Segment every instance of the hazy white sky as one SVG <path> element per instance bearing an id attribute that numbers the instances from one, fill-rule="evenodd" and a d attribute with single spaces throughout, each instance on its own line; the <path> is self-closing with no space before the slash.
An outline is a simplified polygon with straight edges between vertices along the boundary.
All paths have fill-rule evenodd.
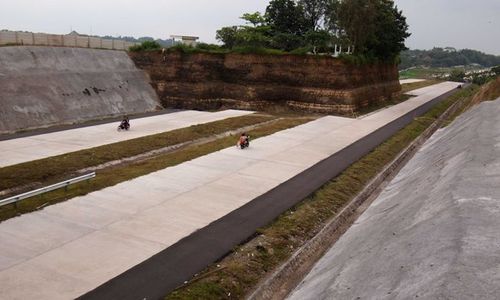
<path id="1" fill-rule="evenodd" d="M 61 34 L 68 33 L 72 29 L 84 34 L 142 36 L 151 36 L 157 38 L 167 38 L 172 34 L 179 34 L 200 36 L 202 41 L 215 43 L 215 31 L 221 27 L 242 23 L 238 18 L 245 12 L 264 11 L 270 0 L 103 0 L 0 0 L 0 29 L 21 30 Z M 394 0 L 399 8 L 403 10 L 408 19 L 412 35 L 406 43 L 410 48 L 428 49 L 434 46 L 450 46 L 458 48 L 470 48 L 500 55 L 500 20 L 500 0 Z"/>

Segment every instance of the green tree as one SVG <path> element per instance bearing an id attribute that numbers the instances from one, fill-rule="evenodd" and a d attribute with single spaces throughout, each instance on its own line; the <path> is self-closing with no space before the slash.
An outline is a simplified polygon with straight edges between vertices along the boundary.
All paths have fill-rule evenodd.
<path id="1" fill-rule="evenodd" d="M 401 11 L 397 9 L 392 0 L 345 0 L 340 3 L 338 10 L 338 24 L 341 29 L 341 33 L 354 47 L 356 53 L 370 56 L 385 60 L 393 60 L 398 56 L 401 51 L 407 49 L 404 42 L 406 38 L 410 36 L 406 20 Z"/>
<path id="2" fill-rule="evenodd" d="M 325 5 L 324 18 L 324 26 L 325 30 L 328 30 L 336 33 L 340 28 L 338 23 L 339 15 L 340 0 L 327 0 Z"/>
<path id="3" fill-rule="evenodd" d="M 305 35 L 305 39 L 308 45 L 312 48 L 314 54 L 315 53 L 324 53 L 328 52 L 331 46 L 332 38 L 332 37 L 328 31 L 324 30 L 319 30 L 317 31 L 310 31 Z"/>
<path id="4" fill-rule="evenodd" d="M 236 37 L 236 44 L 239 46 L 260 48 L 269 46 L 270 42 L 270 26 L 268 26 L 264 17 L 258 12 L 250 14 L 246 13 L 240 18 L 247 22 L 247 25 L 241 26 L 237 32 Z"/>
<path id="5" fill-rule="evenodd" d="M 239 18 L 245 20 L 246 22 L 252 24 L 254 28 L 255 27 L 263 26 L 264 25 L 266 21 L 264 17 L 265 16 L 262 16 L 260 12 L 257 12 L 253 13 L 246 13 L 241 17 Z"/>
<path id="6" fill-rule="evenodd" d="M 271 0 L 267 7 L 265 16 L 268 24 L 271 26 L 271 30 L 276 34 L 286 33 L 287 34 L 300 35 L 306 33 L 306 21 L 304 17 L 304 12 L 301 6 L 297 5 L 293 0 Z"/>
<path id="7" fill-rule="evenodd" d="M 497 67 L 494 67 L 490 70 L 496 74 L 496 76 L 500 76 L 500 66 L 495 66 Z"/>
<path id="8" fill-rule="evenodd" d="M 227 48 L 232 49 L 237 43 L 237 39 L 238 27 L 236 26 L 232 26 L 228 27 L 224 27 L 219 30 L 216 31 L 216 39 L 222 42 L 223 43 L 225 48 Z"/>
<path id="9" fill-rule="evenodd" d="M 368 41 L 374 39 L 375 33 L 375 26 L 374 22 L 376 18 L 376 2 L 380 0 L 343 0 L 338 7 L 338 27 L 341 29 L 340 34 L 342 39 L 346 41 L 349 45 L 343 45 L 346 46 L 354 46 L 356 53 L 362 54 L 367 53 Z"/>
<path id="10" fill-rule="evenodd" d="M 449 80 L 451 81 L 460 82 L 464 82 L 464 77 L 466 76 L 464 70 L 458 69 L 453 69 L 450 75 L 449 76 Z"/>
<path id="11" fill-rule="evenodd" d="M 405 45 L 405 40 L 411 35 L 408 31 L 409 27 L 403 14 L 395 5 L 393 0 L 378 0 L 376 4 L 376 13 L 375 22 L 373 25 L 375 30 L 373 35 L 366 45 L 366 47 L 375 57 L 387 60 L 393 60 L 398 56 L 400 52 L 407 49 Z"/>
<path id="12" fill-rule="evenodd" d="M 319 27 L 324 19 L 325 13 L 327 6 L 328 0 L 298 0 L 298 5 L 301 6 L 304 12 L 304 17 L 306 21 L 307 27 L 307 31 L 316 31 Z"/>
<path id="13" fill-rule="evenodd" d="M 277 32 L 273 32 L 273 34 L 270 38 L 270 46 L 273 48 L 282 50 L 287 51 L 291 51 L 300 47 L 304 45 L 305 42 L 303 37 L 299 35 L 288 33 Z"/>

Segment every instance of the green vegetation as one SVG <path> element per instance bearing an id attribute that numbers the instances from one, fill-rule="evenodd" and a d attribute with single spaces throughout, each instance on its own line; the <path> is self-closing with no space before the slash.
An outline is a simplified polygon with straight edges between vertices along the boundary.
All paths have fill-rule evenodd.
<path id="1" fill-rule="evenodd" d="M 259 230 L 259 236 L 249 243 L 236 248 L 230 255 L 220 262 L 208 268 L 189 283 L 164 298 L 168 300 L 191 299 L 240 299 L 253 290 L 260 280 L 289 258 L 297 248 L 301 246 L 323 228 L 327 221 L 334 216 L 377 174 L 408 145 L 436 120 L 443 112 L 455 102 L 463 100 L 469 100 L 474 90 L 464 89 L 436 106 L 422 117 L 415 120 L 384 143 L 360 160 L 352 165 L 340 175 L 326 184 L 296 207 L 284 213 L 274 222 L 268 226 Z"/>
<path id="2" fill-rule="evenodd" d="M 56 175 L 55 171 L 67 172 L 94 165 L 100 160 L 104 162 L 118 158 L 123 155 L 118 148 L 129 149 L 140 148 L 141 153 L 151 148 L 151 143 L 155 143 L 155 139 L 159 140 L 157 145 L 165 146 L 210 135 L 272 119 L 271 117 L 246 116 L 246 117 L 234 118 L 227 123 L 223 121 L 215 122 L 208 126 L 199 125 L 184 129 L 178 130 L 169 135 L 167 133 L 158 135 L 154 138 L 144 140 L 140 139 L 114 144 L 109 147 L 104 146 L 47 159 L 0 169 L 0 178 L 8 178 L 10 187 L 17 185 L 10 172 L 16 172 L 24 183 L 40 180 L 53 179 Z M 47 193 L 41 196 L 33 197 L 17 203 L 0 207 L 0 221 L 5 220 L 14 216 L 35 210 L 41 206 L 54 204 L 74 197 L 83 195 L 141 176 L 217 151 L 235 145 L 235 137 L 230 136 L 205 144 L 189 146 L 174 152 L 159 155 L 149 159 L 104 169 L 97 172 L 97 177 L 88 182 L 77 183 L 69 187 L 67 191 L 63 189 Z M 254 139 L 264 136 L 311 121 L 313 118 L 295 117 L 277 119 L 275 122 L 261 126 L 248 132 Z M 29 176 L 29 172 L 33 172 L 37 175 Z M 95 159 L 89 159 L 90 155 Z M 5 186 L 3 180 L 1 185 Z"/>
<path id="3" fill-rule="evenodd" d="M 483 101 L 495 100 L 499 98 L 500 96 L 500 76 L 498 76 L 494 79 L 489 81 L 489 82 L 482 86 L 480 91 L 475 95 L 471 105 L 474 105 Z"/>
<path id="4" fill-rule="evenodd" d="M 478 66 L 467 66 L 465 67 L 434 68 L 425 67 L 417 68 L 413 68 L 402 71 L 399 71 L 400 79 L 414 78 L 418 78 L 434 80 L 448 80 L 461 82 L 465 81 L 480 85 L 488 82 L 497 76 L 495 67 L 491 69 Z"/>
<path id="5" fill-rule="evenodd" d="M 196 125 L 167 132 L 116 143 L 47 158 L 6 167 L 0 169 L 0 190 L 12 188 L 36 182 L 52 183 L 65 178 L 67 175 L 87 167 L 96 166 L 111 161 L 133 156 L 153 150 L 217 134 L 247 126 L 257 124 L 277 118 L 272 116 L 254 115 L 249 116 L 237 117 L 209 123 Z"/>
<path id="6" fill-rule="evenodd" d="M 349 48 L 357 56 L 367 58 L 371 61 L 379 60 L 388 61 L 395 61 L 400 51 L 406 49 L 403 42 L 409 35 L 405 17 L 395 6 L 392 0 L 286 0 L 271 0 L 264 15 L 259 12 L 244 14 L 241 18 L 246 21 L 247 25 L 224 27 L 217 31 L 216 38 L 224 44 L 223 48 L 232 49 L 243 47 L 249 49 L 258 49 L 267 48 L 296 53 L 332 53 L 335 45 L 343 46 L 344 51 Z"/>
<path id="7" fill-rule="evenodd" d="M 461 50 L 457 50 L 454 48 L 449 47 L 445 48 L 435 48 L 431 50 L 410 50 L 401 52 L 401 61 L 399 68 L 403 70 L 415 67 L 442 68 L 448 68 L 458 66 L 470 66 L 476 64 L 483 67 L 487 67 L 500 66 L 500 56 L 489 55 L 479 51 L 467 49 Z"/>
<path id="8" fill-rule="evenodd" d="M 158 42 L 154 41 L 145 41 L 140 44 L 141 45 L 136 45 L 129 47 L 129 51 L 135 52 L 142 51 L 150 51 L 162 49 L 160 48 L 162 47 Z"/>

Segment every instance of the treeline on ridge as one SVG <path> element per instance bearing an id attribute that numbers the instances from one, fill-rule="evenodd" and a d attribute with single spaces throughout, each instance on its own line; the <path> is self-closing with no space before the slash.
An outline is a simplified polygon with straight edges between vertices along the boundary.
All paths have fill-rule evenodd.
<path id="1" fill-rule="evenodd" d="M 252 48 L 266 48 L 300 54 L 305 53 L 333 53 L 336 45 L 341 46 L 344 51 L 348 49 L 356 56 L 361 56 L 368 59 L 389 60 L 395 60 L 401 51 L 406 49 L 404 42 L 409 35 L 406 19 L 391 0 L 271 0 L 268 5 L 264 14 L 257 12 L 244 14 L 241 18 L 246 21 L 246 25 L 224 27 L 217 31 L 216 38 L 223 43 L 223 47 L 227 49 Z"/>
<path id="2" fill-rule="evenodd" d="M 475 64 L 485 67 L 491 67 L 500 65 L 500 56 L 490 55 L 479 51 L 467 49 L 459 50 L 449 47 L 444 48 L 434 48 L 430 50 L 410 50 L 404 51 L 400 54 L 401 60 L 399 67 L 402 71 L 403 70 L 413 67 L 430 67 L 435 68 L 444 67 L 467 66 Z"/>

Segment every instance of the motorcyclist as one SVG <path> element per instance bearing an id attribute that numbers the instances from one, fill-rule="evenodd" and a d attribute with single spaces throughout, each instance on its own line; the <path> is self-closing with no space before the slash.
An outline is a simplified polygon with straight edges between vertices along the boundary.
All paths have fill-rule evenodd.
<path id="1" fill-rule="evenodd" d="M 122 129 L 128 130 L 130 126 L 129 118 L 128 116 L 124 116 L 120 124 L 119 128 Z"/>
<path id="2" fill-rule="evenodd" d="M 237 143 L 237 146 L 241 148 L 241 149 L 245 148 L 249 146 L 249 137 L 246 133 L 242 133 Z"/>

